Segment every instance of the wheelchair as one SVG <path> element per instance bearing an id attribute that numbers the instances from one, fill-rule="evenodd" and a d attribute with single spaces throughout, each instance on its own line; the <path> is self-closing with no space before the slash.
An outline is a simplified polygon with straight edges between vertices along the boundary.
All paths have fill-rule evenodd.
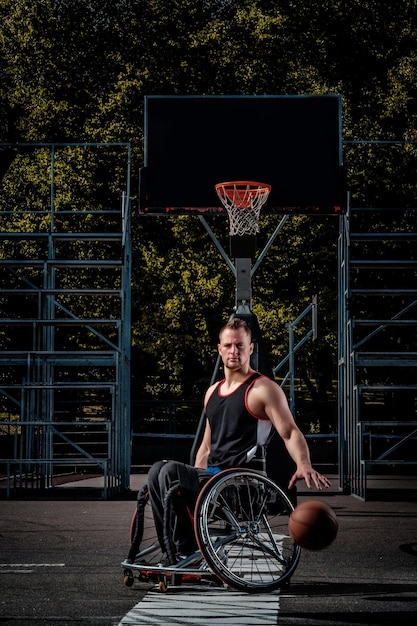
<path id="1" fill-rule="evenodd" d="M 288 534 L 288 518 L 295 506 L 284 491 L 263 472 L 251 469 L 237 468 L 222 471 L 208 480 L 199 493 L 191 514 L 197 548 L 194 553 L 176 562 L 171 530 L 172 510 L 172 498 L 185 496 L 177 486 L 167 499 L 164 514 L 164 547 L 160 547 L 153 524 L 153 518 L 146 485 L 138 494 L 137 507 L 132 519 L 131 530 L 131 544 L 128 557 L 122 564 L 125 584 L 130 587 L 135 581 L 156 584 L 161 591 L 167 591 L 168 586 L 177 586 L 187 583 L 229 588 L 249 593 L 267 593 L 288 585 L 299 561 L 301 549 Z M 163 550 L 166 554 L 168 565 L 161 562 Z"/>

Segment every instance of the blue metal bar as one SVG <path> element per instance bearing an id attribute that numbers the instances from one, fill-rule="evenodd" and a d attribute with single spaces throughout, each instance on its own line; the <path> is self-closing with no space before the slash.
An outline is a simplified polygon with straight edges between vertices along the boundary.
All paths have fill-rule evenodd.
<path id="1" fill-rule="evenodd" d="M 17 288 L 6 290 L 10 296 L 22 296 L 26 302 L 27 294 L 33 294 L 37 298 L 32 302 L 37 308 L 37 319 L 32 307 L 22 307 L 18 320 L 4 318 L 0 321 L 2 328 L 32 326 L 33 330 L 26 350 L 0 352 L 1 367 L 25 367 L 25 376 L 12 384 L 0 387 L 0 393 L 21 412 L 9 427 L 22 430 L 23 435 L 14 439 L 14 459 L 7 467 L 20 467 L 21 474 L 36 463 L 41 466 L 44 484 L 52 485 L 53 464 L 72 462 L 54 453 L 53 429 L 85 458 L 85 462 L 95 463 L 104 469 L 104 496 L 111 489 L 128 489 L 130 474 L 130 338 L 131 230 L 130 188 L 131 180 L 131 143 L 67 143 L 43 142 L 0 145 L 15 148 L 17 156 L 20 148 L 45 149 L 49 150 L 49 200 L 47 209 L 27 210 L 24 205 L 20 211 L 26 216 L 42 218 L 33 223 L 41 227 L 34 233 L 1 232 L 1 240 L 47 241 L 47 255 L 42 247 L 42 258 L 2 258 L 0 263 L 16 281 Z M 126 182 L 120 209 L 59 210 L 57 205 L 59 190 L 56 186 L 57 150 L 70 147 L 92 149 L 120 147 L 127 150 Z M 70 390 L 89 390 L 93 396 L 100 389 L 112 396 L 104 401 L 112 405 L 104 410 L 102 417 L 109 436 L 105 461 L 90 451 L 86 452 L 77 442 L 72 434 L 59 432 L 60 426 L 65 424 L 56 413 L 57 392 L 70 393 Z M 115 258 L 103 258 L 86 255 L 63 257 L 57 258 L 57 242 L 72 242 L 83 243 L 108 241 L 121 248 Z M 58 330 L 71 327 L 86 331 L 88 338 L 92 334 L 105 343 L 106 350 L 94 348 L 97 341 L 93 340 L 92 349 L 84 349 L 81 341 L 79 350 L 58 351 L 55 344 Z M 73 309 L 69 294 L 114 296 L 109 301 L 111 308 L 101 318 L 81 319 L 79 308 Z M 77 269 L 115 269 L 117 284 L 106 284 L 103 289 L 81 289 L 77 284 Z M 61 367 L 67 375 L 81 367 L 90 370 L 88 382 L 71 381 L 67 377 L 60 383 Z M 80 217 L 71 232 L 57 232 L 58 217 Z M 99 331 L 100 325 L 113 325 L 119 335 L 117 342 L 113 342 Z M 103 221 L 103 232 L 93 232 L 88 230 L 88 215 Z M 19 216 L 19 210 L 4 210 L 1 215 L 14 218 Z M 75 429 L 83 423 L 70 421 L 66 430 Z M 94 377 L 96 372 L 106 372 L 106 381 Z M 66 314 L 62 320 L 55 316 L 58 309 Z M 34 269 L 41 280 L 33 279 Z M 66 280 L 56 281 L 57 273 Z M 107 216 L 113 216 L 110 222 L 104 221 Z M 109 153 L 109 158 L 115 158 L 113 153 Z"/>
<path id="2" fill-rule="evenodd" d="M 274 377 L 287 361 L 289 364 L 289 369 L 280 386 L 284 386 L 289 378 L 290 384 L 289 403 L 290 409 L 294 415 L 296 411 L 295 388 L 295 353 L 310 339 L 316 340 L 317 336 L 317 296 L 314 296 L 312 303 L 306 307 L 306 309 L 292 322 L 285 325 L 289 330 L 289 334 L 288 353 L 273 370 Z M 294 334 L 296 326 L 311 312 L 311 319 L 312 327 L 299 342 L 295 344 Z"/>
<path id="3" fill-rule="evenodd" d="M 225 250 L 207 222 L 203 215 L 198 215 L 201 222 L 224 260 L 225 260 L 226 264 L 232 272 L 236 278 L 236 269 Z"/>
<path id="4" fill-rule="evenodd" d="M 278 235 L 281 231 L 287 220 L 289 216 L 287 214 L 283 216 L 278 225 L 261 252 L 258 257 L 252 269 L 251 273 L 251 277 L 253 277 L 269 250 Z"/>

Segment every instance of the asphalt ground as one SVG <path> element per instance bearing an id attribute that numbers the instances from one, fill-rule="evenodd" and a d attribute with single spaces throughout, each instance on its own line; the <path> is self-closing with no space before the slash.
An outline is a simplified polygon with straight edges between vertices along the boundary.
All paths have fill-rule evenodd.
<path id="1" fill-rule="evenodd" d="M 55 488 L 45 495 L 0 501 L 0 624 L 14 626 L 117 626 L 127 613 L 149 593 L 146 586 L 131 589 L 124 586 L 120 562 L 126 556 L 129 545 L 129 524 L 135 505 L 136 491 L 146 480 L 146 475 L 132 475 L 130 492 L 107 501 L 98 500 L 95 489 L 90 489 L 96 479 L 83 481 L 74 490 L 71 485 Z M 333 487 L 323 492 L 299 491 L 299 501 L 313 497 L 322 499 L 334 509 L 339 518 L 339 532 L 334 544 L 320 552 L 303 552 L 290 586 L 280 592 L 277 624 L 318 625 L 335 626 L 353 624 L 415 624 L 417 615 L 417 479 L 393 478 L 389 481 L 376 478 L 370 485 L 378 487 L 370 500 L 365 502 L 357 498 L 340 494 L 337 487 L 337 477 L 333 477 Z M 195 623 L 213 624 L 208 614 L 204 621 Z M 259 594 L 259 604 L 266 597 Z"/>

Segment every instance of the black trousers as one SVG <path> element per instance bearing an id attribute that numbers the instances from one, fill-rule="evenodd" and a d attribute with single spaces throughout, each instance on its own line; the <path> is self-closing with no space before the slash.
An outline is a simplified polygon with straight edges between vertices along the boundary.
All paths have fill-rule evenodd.
<path id="1" fill-rule="evenodd" d="M 155 463 L 149 471 L 148 480 L 149 497 L 151 503 L 158 540 L 164 551 L 163 531 L 164 505 L 167 492 L 174 487 L 180 487 L 184 493 L 183 497 L 173 499 L 174 515 L 173 539 L 178 553 L 189 555 L 196 549 L 194 531 L 187 506 L 193 506 L 202 487 L 213 475 L 205 471 L 177 461 L 161 461 Z"/>

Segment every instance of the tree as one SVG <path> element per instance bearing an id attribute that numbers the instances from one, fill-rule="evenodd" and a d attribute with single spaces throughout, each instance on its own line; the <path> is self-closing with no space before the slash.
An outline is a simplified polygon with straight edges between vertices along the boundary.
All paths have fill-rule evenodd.
<path id="1" fill-rule="evenodd" d="M 152 94 L 341 94 L 343 101 L 343 139 L 391 139 L 416 141 L 416 6 L 413 0 L 398 0 L 393 13 L 390 3 L 373 0 L 325 0 L 319 3 L 306 0 L 114 0 L 104 3 L 99 0 L 3 0 L 0 7 L 0 139 L 4 142 L 62 141 L 131 142 L 134 171 L 143 163 L 143 97 Z M 213 333 L 233 307 L 233 278 L 207 239 L 197 218 L 169 219 L 135 218 L 134 241 L 135 248 L 133 334 L 138 363 L 146 362 L 148 375 L 136 374 L 139 394 L 152 393 L 183 394 L 191 363 L 198 363 L 196 382 L 189 393 L 198 393 L 211 366 Z M 254 281 L 254 306 L 274 356 L 283 351 L 286 343 L 285 326 L 318 292 L 322 318 L 321 329 L 334 352 L 336 319 L 335 221 L 318 220 L 312 229 L 310 219 L 297 218 L 289 221 L 284 239 L 278 239 Z M 345 144 L 348 183 L 355 201 L 363 205 L 399 202 L 409 207 L 414 199 L 416 161 L 415 144 L 390 146 Z M 74 154 L 63 162 L 62 179 L 100 190 L 100 202 L 113 201 L 120 188 L 120 171 L 110 178 L 100 155 L 85 167 Z M 29 158 L 4 147 L 1 170 L 9 204 L 21 200 L 20 178 L 28 173 Z M 39 171 L 42 156 L 38 163 L 31 162 L 34 203 L 39 205 L 43 184 Z M 261 239 L 274 231 L 274 218 L 264 217 L 261 226 Z M 224 220 L 212 220 L 216 234 L 227 246 Z"/>

